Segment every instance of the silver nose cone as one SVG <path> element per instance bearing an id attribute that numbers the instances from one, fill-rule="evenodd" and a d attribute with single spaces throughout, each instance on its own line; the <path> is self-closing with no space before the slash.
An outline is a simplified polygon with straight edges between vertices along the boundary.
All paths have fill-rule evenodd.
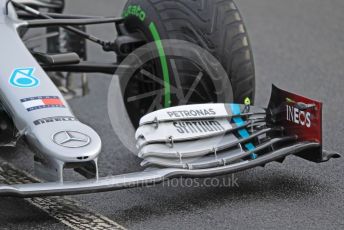
<path id="1" fill-rule="evenodd" d="M 101 150 L 101 140 L 98 134 L 90 127 L 78 121 L 66 121 L 63 125 L 56 123 L 46 123 L 46 124 L 34 127 L 28 132 L 26 134 L 28 140 L 32 145 L 36 147 L 43 156 L 59 160 L 66 163 L 85 161 L 89 161 L 97 158 Z"/>

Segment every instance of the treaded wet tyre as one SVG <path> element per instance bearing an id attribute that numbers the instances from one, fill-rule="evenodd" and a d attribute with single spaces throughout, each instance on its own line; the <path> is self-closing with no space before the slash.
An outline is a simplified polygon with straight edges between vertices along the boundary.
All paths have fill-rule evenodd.
<path id="1" fill-rule="evenodd" d="M 160 37 L 161 40 L 170 39 L 184 40 L 196 44 L 210 52 L 214 57 L 218 59 L 226 71 L 232 85 L 234 102 L 243 103 L 246 97 L 250 98 L 252 103 L 254 102 L 255 88 L 255 74 L 253 57 L 249 40 L 244 23 L 238 9 L 233 0 L 128 0 L 123 12 L 126 27 L 129 32 L 139 31 L 144 34 L 148 42 L 153 41 Z M 192 75 L 193 71 L 188 64 L 178 63 L 178 72 L 182 72 L 182 83 L 186 88 L 193 82 L 187 76 Z M 207 94 L 212 92 L 211 84 L 205 81 L 203 85 L 209 85 L 208 90 L 200 90 L 199 94 L 207 98 L 199 98 L 192 102 L 229 102 L 227 101 L 215 101 L 212 95 Z M 138 113 L 139 109 L 129 105 L 128 114 Z M 136 90 L 143 87 L 131 87 L 132 95 L 142 93 Z M 138 117 L 131 119 L 136 127 Z M 156 35 L 152 31 L 152 26 L 155 31 Z M 137 106 L 143 106 L 142 102 Z M 170 105 L 176 105 L 175 102 Z M 173 74 L 169 75 L 173 78 Z"/>

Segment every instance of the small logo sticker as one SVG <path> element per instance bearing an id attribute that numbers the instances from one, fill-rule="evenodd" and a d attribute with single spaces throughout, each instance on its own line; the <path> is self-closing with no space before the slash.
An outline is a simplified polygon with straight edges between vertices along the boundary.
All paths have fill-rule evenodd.
<path id="1" fill-rule="evenodd" d="M 33 88 L 39 86 L 40 82 L 37 78 L 33 76 L 33 74 L 35 70 L 35 68 L 31 67 L 29 68 L 19 68 L 14 70 L 10 78 L 9 82 L 12 86 L 20 88 Z"/>
<path id="2" fill-rule="evenodd" d="M 53 123 L 58 122 L 63 122 L 78 121 L 78 119 L 74 117 L 66 116 L 58 116 L 54 117 L 51 117 L 39 119 L 34 121 L 33 123 L 37 126 L 45 124 Z"/>
<path id="3" fill-rule="evenodd" d="M 83 133 L 75 131 L 62 131 L 54 134 L 52 137 L 53 142 L 60 146 L 68 148 L 80 148 L 86 146 L 91 143 L 91 138 L 87 135 Z"/>
<path id="4" fill-rule="evenodd" d="M 48 108 L 65 108 L 65 106 L 62 100 L 57 96 L 40 96 L 38 97 L 33 97 L 21 99 L 21 103 L 22 103 L 26 110 L 30 112 L 36 110 Z"/>
<path id="5" fill-rule="evenodd" d="M 250 106 L 251 105 L 251 101 L 249 97 L 246 97 L 244 101 L 244 103 L 246 106 Z"/>

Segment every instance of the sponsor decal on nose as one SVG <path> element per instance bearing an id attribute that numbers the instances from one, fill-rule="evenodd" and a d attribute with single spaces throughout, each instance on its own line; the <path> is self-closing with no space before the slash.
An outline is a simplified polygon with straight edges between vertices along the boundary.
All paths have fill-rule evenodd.
<path id="1" fill-rule="evenodd" d="M 40 82 L 38 78 L 34 76 L 34 74 L 35 68 L 31 67 L 27 68 L 19 68 L 15 69 L 10 77 L 9 82 L 12 86 L 19 88 L 33 88 L 39 86 Z"/>
<path id="2" fill-rule="evenodd" d="M 21 99 L 21 101 L 26 110 L 30 112 L 30 111 L 39 110 L 37 109 L 56 108 L 65 108 L 65 106 L 62 100 L 57 96 L 41 96 L 37 97 L 33 97 Z"/>

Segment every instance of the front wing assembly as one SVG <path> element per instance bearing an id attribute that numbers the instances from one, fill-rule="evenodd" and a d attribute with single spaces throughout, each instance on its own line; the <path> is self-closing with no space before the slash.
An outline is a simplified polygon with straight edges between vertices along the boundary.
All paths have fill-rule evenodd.
<path id="1" fill-rule="evenodd" d="M 145 171 L 89 180 L 73 182 L 60 182 L 8 185 L 0 185 L 0 196 L 34 197 L 39 196 L 66 195 L 102 192 L 155 184 L 177 177 L 208 177 L 233 173 L 259 166 L 263 166 L 270 162 L 276 161 L 281 162 L 289 155 L 295 155 L 317 163 L 340 157 L 338 153 L 323 151 L 322 146 L 322 103 L 287 92 L 274 87 L 269 105 L 266 109 L 250 106 L 247 100 L 245 105 L 229 104 L 211 104 L 180 106 L 157 111 L 149 114 L 141 119 L 140 126 L 136 132 L 137 146 L 139 150 L 138 156 L 143 159 L 142 166 L 147 167 Z"/>

